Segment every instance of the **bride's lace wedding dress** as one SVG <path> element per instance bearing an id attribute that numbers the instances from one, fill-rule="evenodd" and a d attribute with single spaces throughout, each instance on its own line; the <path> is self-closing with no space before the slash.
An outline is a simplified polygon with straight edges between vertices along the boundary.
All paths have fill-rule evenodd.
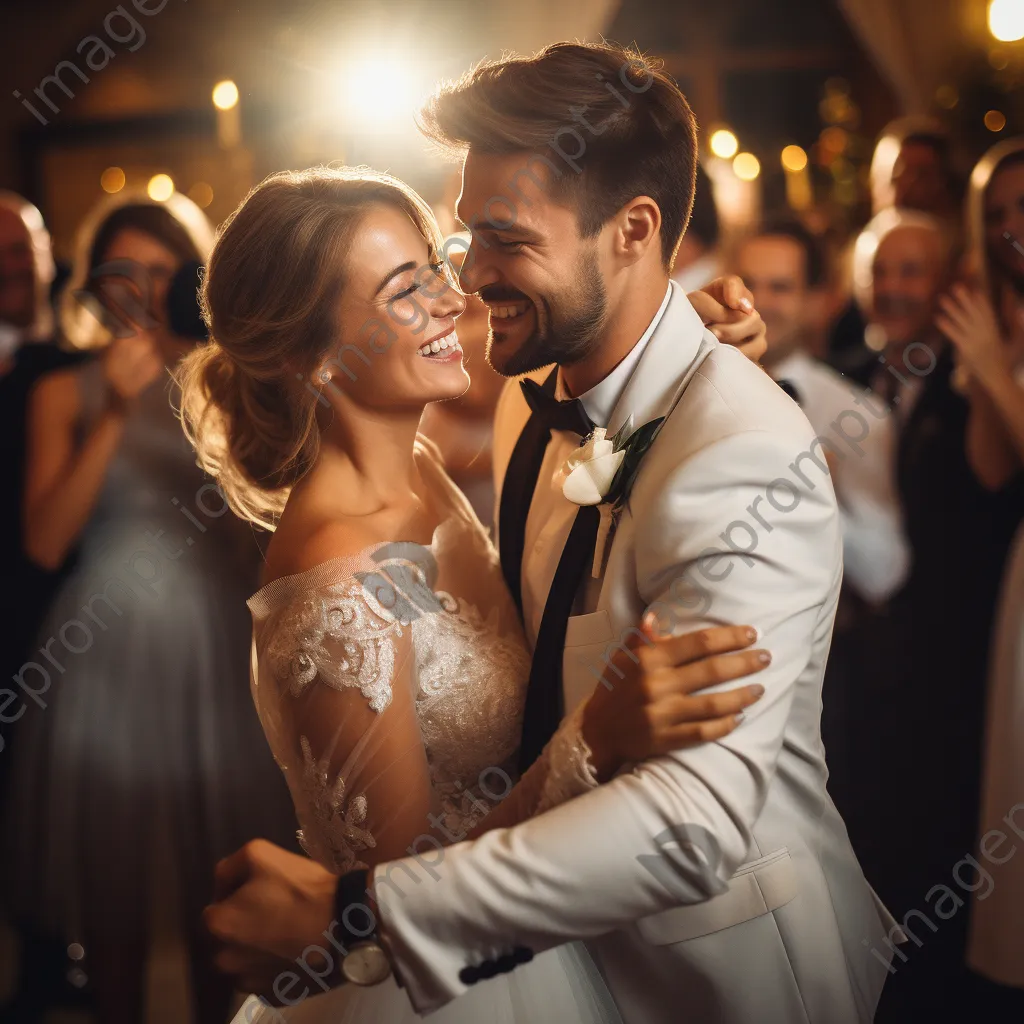
<path id="1" fill-rule="evenodd" d="M 274 756 L 285 773 L 301 826 L 300 839 L 308 854 L 336 874 L 415 854 L 426 869 L 444 856 L 443 845 L 460 840 L 494 808 L 503 824 L 512 824 L 592 785 L 580 760 L 572 723 L 567 723 L 539 761 L 513 790 L 514 773 L 530 660 L 513 603 L 504 586 L 497 553 L 467 501 L 445 474 L 433 445 L 417 441 L 417 456 L 424 479 L 445 511 L 429 545 L 389 542 L 270 583 L 248 601 L 254 624 L 252 674 L 254 699 Z M 598 973 L 581 944 L 572 944 L 542 953 L 518 969 L 477 984 L 428 1019 L 439 1024 L 612 1024 L 620 1019 Z M 314 1024 L 398 1024 L 420 1020 L 394 979 L 367 989 L 349 985 L 327 992 L 296 968 L 303 982 L 284 992 L 293 1001 L 306 989 L 308 996 L 289 1008 L 271 1009 L 249 997 L 235 1021 L 287 1021 Z"/>

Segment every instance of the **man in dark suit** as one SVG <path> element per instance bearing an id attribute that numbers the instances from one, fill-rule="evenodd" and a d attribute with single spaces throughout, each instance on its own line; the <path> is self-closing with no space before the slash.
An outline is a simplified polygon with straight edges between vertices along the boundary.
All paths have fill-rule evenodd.
<path id="1" fill-rule="evenodd" d="M 49 235 L 37 208 L 16 194 L 0 190 L 0 471 L 3 475 L 5 499 L 0 506 L 0 672 L 7 681 L 23 661 L 60 573 L 44 571 L 24 557 L 22 546 L 22 512 L 26 454 L 28 408 L 32 388 L 43 375 L 83 358 L 80 354 L 61 351 L 55 343 L 50 290 L 55 274 Z M 62 983 L 66 960 L 62 941 L 22 936 L 22 984 L 15 1001 L 3 1008 L 4 1020 L 25 1021 L 36 1019 L 43 1011 L 42 1001 L 50 999 Z M 5 723 L 0 743 L 0 815 L 2 811 L 11 743 L 16 741 L 18 727 L 0 683 L 0 721 Z"/>

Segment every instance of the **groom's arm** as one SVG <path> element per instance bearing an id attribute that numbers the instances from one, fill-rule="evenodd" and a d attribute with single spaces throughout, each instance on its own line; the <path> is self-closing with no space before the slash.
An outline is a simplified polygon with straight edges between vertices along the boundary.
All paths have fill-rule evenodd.
<path id="1" fill-rule="evenodd" d="M 764 498 L 776 480 L 793 480 L 791 464 L 807 443 L 758 432 L 729 436 L 693 456 L 673 472 L 647 474 L 656 480 L 656 494 L 638 486 L 632 500 L 636 514 L 636 560 L 640 594 L 663 622 L 682 632 L 724 622 L 749 622 L 763 630 L 761 644 L 773 654 L 772 665 L 759 676 L 767 691 L 740 727 L 723 740 L 651 760 L 586 795 L 523 824 L 445 849 L 427 862 L 415 857 L 380 865 L 374 873 L 374 891 L 386 940 L 417 1011 L 428 1012 L 459 995 L 478 974 L 474 968 L 521 947 L 538 952 L 573 939 L 597 936 L 675 906 L 702 902 L 720 893 L 749 852 L 752 826 L 761 812 L 785 732 L 796 681 L 806 667 L 820 627 L 822 606 L 835 592 L 840 565 L 837 517 L 831 484 L 820 476 L 814 489 L 797 485 L 799 498 L 788 513 L 777 512 Z M 793 494 L 776 485 L 772 495 L 780 505 L 793 505 Z M 768 526 L 759 526 L 749 511 L 752 505 Z"/>

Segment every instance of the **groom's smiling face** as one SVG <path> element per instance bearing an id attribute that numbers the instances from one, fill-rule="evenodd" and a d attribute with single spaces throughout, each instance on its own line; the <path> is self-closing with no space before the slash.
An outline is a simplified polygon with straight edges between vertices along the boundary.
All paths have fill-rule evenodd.
<path id="1" fill-rule="evenodd" d="M 464 164 L 462 190 L 457 206 L 457 216 L 472 234 L 472 243 L 461 270 L 460 281 L 465 292 L 478 294 L 489 310 L 488 360 L 498 372 L 511 377 L 556 362 L 567 366 L 588 356 L 598 347 L 606 318 L 607 294 L 599 256 L 602 234 L 582 239 L 576 210 L 553 199 L 549 186 L 555 174 L 538 156 L 527 153 L 493 155 L 470 152 Z"/>

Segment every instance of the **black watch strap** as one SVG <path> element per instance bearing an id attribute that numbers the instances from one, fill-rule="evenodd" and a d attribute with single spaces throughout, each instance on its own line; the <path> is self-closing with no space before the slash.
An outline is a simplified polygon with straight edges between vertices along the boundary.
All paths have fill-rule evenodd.
<path id="1" fill-rule="evenodd" d="M 339 876 L 335 893 L 335 905 L 336 929 L 339 939 L 348 948 L 359 942 L 377 941 L 377 930 L 376 911 L 367 890 L 368 872 L 364 869 L 358 869 Z"/>
<path id="2" fill-rule="evenodd" d="M 378 906 L 367 888 L 373 874 L 365 869 L 357 869 L 339 876 L 335 892 L 335 929 L 339 940 L 347 950 L 362 942 L 373 942 L 387 949 L 379 934 Z M 404 987 L 394 965 L 392 972 L 399 987 Z M 342 977 L 339 963 L 339 973 Z"/>

